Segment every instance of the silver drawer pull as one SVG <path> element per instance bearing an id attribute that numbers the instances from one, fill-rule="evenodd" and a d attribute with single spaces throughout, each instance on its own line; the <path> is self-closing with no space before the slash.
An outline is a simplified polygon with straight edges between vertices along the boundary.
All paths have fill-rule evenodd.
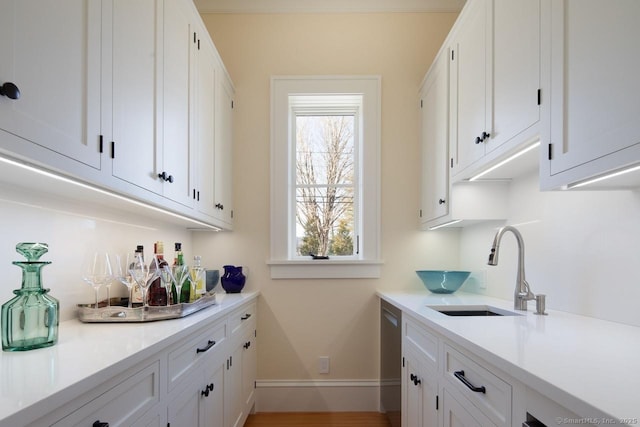
<path id="1" fill-rule="evenodd" d="M 471 390 L 475 392 L 487 393 L 486 392 L 486 388 L 483 386 L 477 387 L 470 383 L 468 379 L 463 375 L 465 375 L 463 370 L 459 370 L 461 371 L 456 371 L 454 372 L 454 376 L 458 379 L 466 386 Z"/>

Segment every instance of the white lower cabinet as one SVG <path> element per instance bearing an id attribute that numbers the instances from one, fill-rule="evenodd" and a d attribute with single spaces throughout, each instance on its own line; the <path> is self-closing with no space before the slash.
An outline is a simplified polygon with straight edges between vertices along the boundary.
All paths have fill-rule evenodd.
<path id="1" fill-rule="evenodd" d="M 114 375 L 111 379 L 85 392 L 80 396 L 29 425 L 33 427 L 51 426 L 56 427 L 86 426 L 107 427 L 210 427 L 243 426 L 255 403 L 255 385 L 257 368 L 256 337 L 256 302 L 252 301 L 243 305 L 229 314 L 203 322 L 198 329 L 176 342 L 159 350 L 155 355 L 136 365 Z"/>
<path id="2" fill-rule="evenodd" d="M 579 420 L 578 416 L 482 359 L 463 346 L 457 344 L 426 326 L 408 312 L 403 312 L 402 366 L 402 427 L 520 427 L 523 422 L 537 420 L 547 425 L 556 425 L 558 419 Z"/>
<path id="3" fill-rule="evenodd" d="M 436 426 L 438 422 L 438 397 L 437 372 L 427 368 L 428 362 L 423 355 L 418 354 L 415 350 L 410 349 L 406 353 L 404 359 L 404 367 L 402 383 L 402 388 L 403 392 L 406 396 L 406 404 L 404 413 L 406 416 L 403 425 L 407 427 Z"/>
<path id="4" fill-rule="evenodd" d="M 469 401 L 452 390 L 447 386 L 443 386 L 441 390 L 442 398 L 443 424 L 446 427 L 485 427 L 496 426 L 476 408 Z"/>
<path id="5" fill-rule="evenodd" d="M 93 425 L 104 426 L 149 425 L 148 421 L 153 425 L 152 418 L 160 419 L 156 405 L 160 400 L 159 378 L 160 374 L 160 360 L 156 359 L 141 368 L 137 367 L 129 370 L 85 394 L 87 399 L 97 394 L 97 397 L 92 399 L 51 425 L 55 427 L 88 426 Z M 148 410 L 152 419 L 140 424 L 136 421 L 143 416 Z"/>

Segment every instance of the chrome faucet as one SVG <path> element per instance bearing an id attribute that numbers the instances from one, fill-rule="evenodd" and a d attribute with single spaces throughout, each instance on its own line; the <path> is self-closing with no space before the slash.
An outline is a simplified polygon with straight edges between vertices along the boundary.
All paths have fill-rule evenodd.
<path id="1" fill-rule="evenodd" d="M 527 301 L 535 299 L 535 295 L 531 291 L 529 285 L 525 279 L 524 264 L 524 242 L 522 236 L 518 230 L 511 226 L 504 226 L 499 229 L 495 235 L 488 261 L 488 265 L 495 266 L 498 264 L 499 245 L 503 236 L 507 231 L 511 231 L 514 235 L 516 239 L 518 247 L 518 268 L 516 280 L 516 286 L 514 296 L 514 309 L 527 311 Z"/>

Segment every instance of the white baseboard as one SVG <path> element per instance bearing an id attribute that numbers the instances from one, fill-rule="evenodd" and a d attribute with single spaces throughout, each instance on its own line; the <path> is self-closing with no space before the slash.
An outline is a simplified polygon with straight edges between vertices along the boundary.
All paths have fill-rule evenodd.
<path id="1" fill-rule="evenodd" d="M 379 388 L 380 384 L 378 380 L 257 380 L 256 385 L 256 412 L 374 412 L 379 411 Z"/>

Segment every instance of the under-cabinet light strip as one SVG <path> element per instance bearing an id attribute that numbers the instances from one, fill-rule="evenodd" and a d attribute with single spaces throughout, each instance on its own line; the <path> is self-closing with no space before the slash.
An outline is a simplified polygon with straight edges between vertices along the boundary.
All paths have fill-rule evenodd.
<path id="1" fill-rule="evenodd" d="M 592 178 L 581 181 L 571 184 L 567 185 L 567 189 L 579 188 L 591 184 L 605 180 L 622 175 L 640 170 L 640 164 L 632 167 L 625 169 L 615 171 L 607 174 Z"/>
<path id="2" fill-rule="evenodd" d="M 67 183 L 105 195 L 157 212 L 190 222 L 199 226 L 208 228 L 217 231 L 221 231 L 221 229 L 203 222 L 178 214 L 133 199 L 90 185 L 39 168 L 32 165 L 0 156 L 0 161 L 48 177 Z"/>
<path id="3" fill-rule="evenodd" d="M 540 145 L 540 141 L 539 141 L 525 148 L 509 157 L 486 170 L 470 178 L 469 181 L 474 181 L 491 172 L 497 169 L 519 157 L 532 150 L 536 148 Z"/>
<path id="4" fill-rule="evenodd" d="M 430 230 L 435 230 L 444 227 L 448 226 L 461 222 L 461 220 L 454 220 L 435 226 L 427 228 Z"/>

